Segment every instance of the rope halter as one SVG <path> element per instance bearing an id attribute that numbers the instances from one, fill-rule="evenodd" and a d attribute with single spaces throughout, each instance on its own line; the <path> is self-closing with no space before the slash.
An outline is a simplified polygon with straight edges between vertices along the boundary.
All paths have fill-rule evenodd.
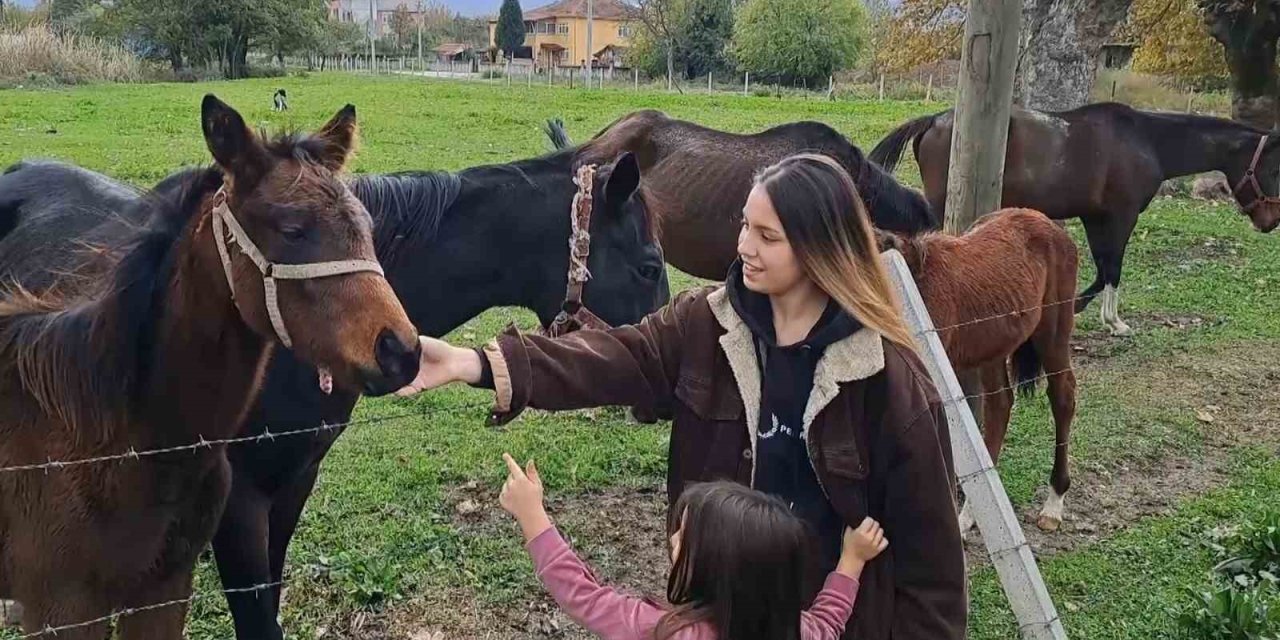
<path id="1" fill-rule="evenodd" d="M 588 164 L 578 168 L 574 182 L 579 188 L 573 199 L 570 215 L 571 229 L 569 244 L 570 248 L 566 295 L 562 308 L 548 328 L 542 332 L 552 337 L 557 337 L 582 329 L 609 329 L 609 325 L 585 307 L 582 302 L 584 289 L 591 276 L 587 266 L 591 248 L 590 224 L 593 208 L 593 190 L 596 165 Z"/>
<path id="2" fill-rule="evenodd" d="M 287 348 L 292 348 L 292 342 L 282 317 L 278 302 L 276 280 L 299 280 L 316 279 L 361 272 L 371 272 L 384 276 L 381 265 L 377 261 L 363 260 L 349 260 L 296 264 L 279 264 L 267 260 L 232 214 L 225 185 L 214 196 L 212 217 L 214 236 L 232 298 L 238 309 L 243 310 L 236 294 L 228 243 L 234 243 L 245 256 L 249 258 L 263 276 L 264 298 L 269 318 L 280 342 Z"/>

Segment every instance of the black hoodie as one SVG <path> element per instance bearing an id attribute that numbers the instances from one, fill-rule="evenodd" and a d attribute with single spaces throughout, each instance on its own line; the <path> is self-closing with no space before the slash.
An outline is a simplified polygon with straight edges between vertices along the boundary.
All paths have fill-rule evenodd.
<path id="1" fill-rule="evenodd" d="M 781 497 L 812 529 L 816 537 L 817 559 L 824 574 L 833 569 L 838 561 L 845 524 L 833 508 L 818 481 L 807 451 L 803 417 L 812 388 L 816 366 L 828 346 L 855 333 L 863 326 L 832 299 L 805 339 L 792 345 L 778 346 L 773 323 L 772 306 L 768 296 L 751 291 L 743 283 L 741 262 L 737 260 L 731 268 L 726 283 L 727 293 L 734 308 L 753 333 L 762 383 L 755 467 L 755 489 Z"/>

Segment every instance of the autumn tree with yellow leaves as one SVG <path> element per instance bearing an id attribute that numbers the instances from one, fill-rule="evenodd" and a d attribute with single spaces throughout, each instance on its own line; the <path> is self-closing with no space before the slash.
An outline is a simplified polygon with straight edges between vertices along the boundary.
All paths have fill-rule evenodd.
<path id="1" fill-rule="evenodd" d="M 1210 36 L 1205 26 L 1204 19 L 1194 0 L 1135 0 L 1129 18 L 1118 30 L 1115 39 L 1138 44 L 1132 63 L 1134 71 L 1202 84 L 1227 77 L 1228 73 L 1221 45 Z"/>

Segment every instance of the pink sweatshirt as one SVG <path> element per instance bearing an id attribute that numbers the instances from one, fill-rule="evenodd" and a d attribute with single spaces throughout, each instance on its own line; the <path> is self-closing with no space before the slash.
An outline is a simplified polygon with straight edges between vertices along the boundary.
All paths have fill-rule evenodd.
<path id="1" fill-rule="evenodd" d="M 605 640 L 650 640 L 655 627 L 666 611 L 639 598 L 625 596 L 612 589 L 599 584 L 590 570 L 572 550 L 556 528 L 552 527 L 539 535 L 527 544 L 537 576 L 567 615 L 588 630 Z M 806 640 L 839 640 L 850 616 L 859 585 L 858 581 L 836 572 L 831 572 L 809 611 L 801 613 L 801 639 Z M 682 629 L 674 638 L 680 640 L 716 640 L 715 631 L 705 622 Z"/>

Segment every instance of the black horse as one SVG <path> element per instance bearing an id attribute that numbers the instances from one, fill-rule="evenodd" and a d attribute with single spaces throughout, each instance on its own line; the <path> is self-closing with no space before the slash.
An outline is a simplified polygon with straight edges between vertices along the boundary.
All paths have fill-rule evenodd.
<path id="1" fill-rule="evenodd" d="M 558 152 L 539 158 L 448 173 L 409 173 L 355 178 L 351 186 L 375 219 L 375 245 L 388 279 L 419 331 L 440 337 L 486 309 L 500 305 L 530 308 L 546 327 L 559 310 L 565 294 L 569 260 L 570 206 L 577 189 L 573 181 L 574 157 L 571 152 Z M 342 429 L 335 429 L 227 449 L 233 472 L 232 490 L 212 545 L 224 589 L 236 589 L 281 581 L 288 546 L 323 459 Z M 142 221 L 130 219 L 128 203 L 137 193 L 104 176 L 61 163 L 23 161 L 0 176 L 0 256 L 0 278 L 55 278 L 67 252 L 88 247 Z M 666 272 L 634 156 L 623 153 L 598 170 L 594 184 L 594 210 L 591 220 L 590 282 L 585 286 L 584 305 L 613 326 L 635 322 L 670 299 Z M 320 390 L 317 371 L 281 349 L 269 367 L 260 399 L 246 422 L 245 436 L 347 423 L 359 396 L 335 391 L 329 396 Z M 283 639 L 278 622 L 280 588 L 227 595 L 238 639 Z"/>
<path id="2" fill-rule="evenodd" d="M 1124 254 L 1140 213 L 1147 208 L 1164 179 L 1217 170 L 1226 175 L 1237 202 L 1259 231 L 1271 232 L 1280 222 L 1280 134 L 1258 130 L 1237 122 L 1213 117 L 1141 111 L 1117 103 L 1099 103 L 1064 112 L 1043 112 L 1015 109 L 1010 121 L 1001 206 L 1034 208 L 1055 219 L 1081 218 L 1097 270 L 1095 282 L 1082 293 L 1075 310 L 1081 312 L 1096 295 L 1103 293 L 1101 318 L 1114 334 L 1123 335 L 1131 331 L 1118 315 L 1118 291 Z M 953 119 L 949 111 L 909 121 L 886 136 L 868 157 L 892 173 L 907 143 L 911 141 L 931 208 L 941 215 L 945 203 Z"/>

